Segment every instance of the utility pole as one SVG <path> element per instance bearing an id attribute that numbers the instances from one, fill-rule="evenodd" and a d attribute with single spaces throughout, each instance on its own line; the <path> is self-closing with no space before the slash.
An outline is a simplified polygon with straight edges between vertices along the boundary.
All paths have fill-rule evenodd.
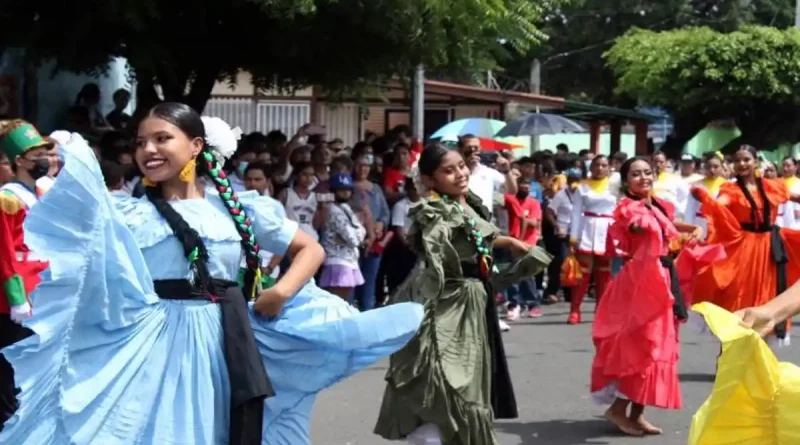
<path id="1" fill-rule="evenodd" d="M 540 94 L 541 90 L 541 63 L 539 59 L 534 59 L 531 64 L 529 84 L 530 84 L 530 92 L 536 94 Z"/>
<path id="2" fill-rule="evenodd" d="M 424 82 L 425 77 L 424 72 L 424 66 L 420 64 L 415 68 L 413 79 L 412 104 L 411 110 L 412 112 L 412 141 L 422 143 L 424 140 L 424 119 L 425 105 Z"/>
<path id="3" fill-rule="evenodd" d="M 796 8 L 795 27 L 796 27 L 800 28 L 800 0 L 797 0 L 796 3 Z"/>

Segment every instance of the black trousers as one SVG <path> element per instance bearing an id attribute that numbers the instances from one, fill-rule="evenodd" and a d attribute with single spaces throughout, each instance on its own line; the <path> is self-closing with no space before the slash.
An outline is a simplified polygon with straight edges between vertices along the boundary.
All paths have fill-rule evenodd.
<path id="1" fill-rule="evenodd" d="M 569 254 L 569 243 L 568 238 L 559 238 L 555 236 L 549 239 L 545 239 L 545 249 L 554 257 L 548 267 L 548 285 L 545 291 L 545 296 L 556 295 L 561 287 L 560 281 L 560 277 L 562 265 Z M 564 297 L 568 302 L 571 296 L 569 288 L 564 288 Z"/>
<path id="2" fill-rule="evenodd" d="M 18 402 L 16 398 L 17 391 L 14 380 L 14 374 L 13 369 L 4 356 L 0 355 L 0 431 L 2 431 L 3 425 L 15 412 L 18 407 Z M 0 349 L 9 346 L 32 335 L 32 331 L 18 324 L 11 320 L 9 314 L 0 314 Z"/>

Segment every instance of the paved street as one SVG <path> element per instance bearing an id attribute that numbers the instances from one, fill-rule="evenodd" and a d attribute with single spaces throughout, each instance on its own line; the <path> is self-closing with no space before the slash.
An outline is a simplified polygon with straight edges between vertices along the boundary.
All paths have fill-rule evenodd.
<path id="1" fill-rule="evenodd" d="M 619 436 L 600 418 L 604 408 L 592 405 L 588 397 L 589 370 L 593 352 L 590 336 L 592 304 L 586 305 L 585 323 L 577 327 L 564 325 L 568 306 L 564 303 L 545 308 L 545 316 L 537 320 L 526 319 L 516 323 L 504 337 L 520 410 L 520 418 L 513 421 L 498 422 L 496 427 L 501 445 L 578 445 L 582 444 L 603 445 L 685 445 L 692 415 L 710 393 L 718 348 L 709 340 L 684 331 L 682 345 L 681 377 L 685 408 L 676 412 L 649 410 L 649 420 L 666 430 L 664 436 L 639 439 Z M 314 412 L 311 442 L 315 445 L 385 445 L 391 443 L 371 434 L 384 387 L 382 381 L 387 363 L 382 363 L 321 394 Z M 800 344 L 780 353 L 780 359 L 800 364 Z"/>

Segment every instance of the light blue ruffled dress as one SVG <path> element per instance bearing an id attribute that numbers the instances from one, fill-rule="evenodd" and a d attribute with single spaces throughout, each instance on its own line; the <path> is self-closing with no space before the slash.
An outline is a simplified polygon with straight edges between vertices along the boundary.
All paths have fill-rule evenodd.
<path id="1" fill-rule="evenodd" d="M 50 267 L 33 295 L 34 316 L 25 323 L 37 334 L 1 351 L 15 369 L 21 407 L 0 434 L 1 444 L 28 445 L 223 445 L 227 442 L 230 395 L 219 306 L 208 301 L 160 300 L 154 292 L 153 280 L 191 278 L 182 247 L 164 220 L 147 200 L 108 195 L 97 163 L 88 145 L 76 137 L 63 148 L 65 165 L 54 186 L 29 215 L 25 225 L 28 246 L 50 259 Z M 422 320 L 422 306 L 407 303 L 363 314 L 309 282 L 288 301 L 279 317 L 267 319 L 249 310 L 256 340 L 276 395 L 265 402 L 263 443 L 270 445 L 301 445 L 309 443 L 308 428 L 311 409 L 316 393 L 399 349 L 414 336 Z M 209 252 L 209 267 L 212 277 L 235 281 L 242 255 L 239 235 L 219 197 L 210 191 L 205 198 L 170 203 L 201 236 Z M 285 253 L 298 226 L 282 217 L 283 209 L 272 199 L 247 193 L 239 196 L 253 222 L 256 237 L 262 248 L 280 256 Z"/>

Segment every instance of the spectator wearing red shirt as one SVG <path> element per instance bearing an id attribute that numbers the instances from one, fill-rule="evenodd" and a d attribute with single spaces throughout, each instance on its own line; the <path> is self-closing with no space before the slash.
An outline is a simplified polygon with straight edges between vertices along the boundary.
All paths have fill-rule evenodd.
<path id="1" fill-rule="evenodd" d="M 542 212 L 540 203 L 530 196 L 530 183 L 526 181 L 519 181 L 517 194 L 504 194 L 505 207 L 508 213 L 509 229 L 509 235 L 531 245 L 535 245 L 539 239 L 542 217 Z M 534 277 L 529 277 L 509 289 L 508 294 L 510 302 L 508 308 L 507 320 L 512 322 L 519 319 L 523 307 L 527 307 L 529 317 L 537 318 L 542 316 L 541 306 L 541 296 L 537 288 Z"/>
<path id="2" fill-rule="evenodd" d="M 394 148 L 392 156 L 392 163 L 388 166 L 384 165 L 383 188 L 384 194 L 389 204 L 392 205 L 404 197 L 405 195 L 404 191 L 405 179 L 409 173 L 411 164 L 410 161 L 410 147 L 402 142 L 397 144 Z"/>

